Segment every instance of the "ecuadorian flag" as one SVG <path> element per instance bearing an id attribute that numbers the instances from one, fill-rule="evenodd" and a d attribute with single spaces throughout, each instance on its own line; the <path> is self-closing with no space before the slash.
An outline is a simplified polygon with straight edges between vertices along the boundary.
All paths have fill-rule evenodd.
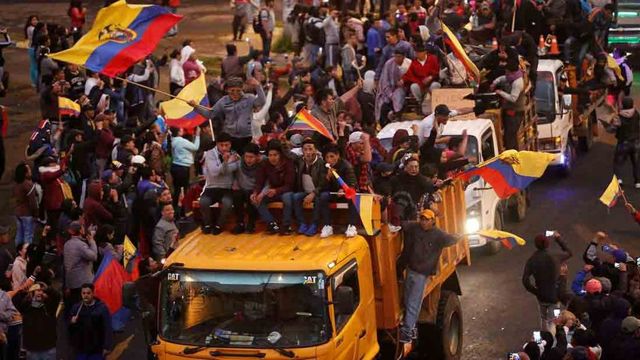
<path id="1" fill-rule="evenodd" d="M 303 108 L 295 115 L 293 123 L 289 126 L 288 130 L 315 131 L 319 133 L 332 141 L 335 141 L 332 135 L 322 122 L 315 117 L 305 109 Z"/>
<path id="2" fill-rule="evenodd" d="M 460 177 L 466 181 L 475 176 L 480 176 L 492 186 L 498 197 L 504 199 L 524 189 L 535 180 L 543 175 L 549 163 L 556 157 L 552 154 L 540 152 L 508 150 L 494 158 L 486 161 L 462 173 Z"/>
<path id="3" fill-rule="evenodd" d="M 526 244 L 525 240 L 518 236 L 514 234 L 504 231 L 498 230 L 492 229 L 494 230 L 480 230 L 477 234 L 484 237 L 494 241 L 500 241 L 502 245 L 506 248 L 510 250 L 516 245 L 523 246 Z"/>
<path id="4" fill-rule="evenodd" d="M 606 189 L 599 199 L 603 204 L 610 208 L 615 207 L 617 200 L 622 193 L 618 179 L 616 175 L 614 175 L 611 181 Z"/>
<path id="5" fill-rule="evenodd" d="M 195 128 L 207 120 L 206 118 L 195 111 L 193 107 L 186 102 L 192 100 L 204 107 L 209 107 L 209 103 L 206 86 L 205 76 L 203 72 L 199 77 L 188 84 L 182 89 L 175 99 L 163 102 L 160 105 L 161 112 L 164 114 L 166 124 L 171 127 L 175 127 L 187 129 Z"/>
<path id="6" fill-rule="evenodd" d="M 92 27 L 72 48 L 48 56 L 54 59 L 69 63 L 78 64 L 96 72 L 111 76 L 121 73 L 153 51 L 166 32 L 180 20 L 182 16 L 174 15 L 165 7 L 153 5 L 128 5 L 125 0 L 120 0 L 107 7 L 100 10 Z"/>
<path id="7" fill-rule="evenodd" d="M 445 36 L 445 43 L 451 48 L 455 55 L 463 64 L 468 72 L 478 81 L 480 77 L 480 73 L 477 67 L 471 60 L 461 44 L 453 32 L 443 23 L 441 23 L 442 29 Z"/>
<path id="8" fill-rule="evenodd" d="M 81 106 L 77 103 L 68 98 L 64 97 L 58 97 L 58 106 L 59 112 L 58 110 L 60 116 L 76 116 L 76 117 L 80 114 L 81 110 Z"/>
<path id="9" fill-rule="evenodd" d="M 130 311 L 122 304 L 122 288 L 124 283 L 128 281 L 128 275 L 121 264 L 107 252 L 103 258 L 94 279 L 95 295 L 103 301 L 108 309 L 112 317 L 112 325 L 114 330 L 118 331 L 123 329 L 129 318 Z"/>

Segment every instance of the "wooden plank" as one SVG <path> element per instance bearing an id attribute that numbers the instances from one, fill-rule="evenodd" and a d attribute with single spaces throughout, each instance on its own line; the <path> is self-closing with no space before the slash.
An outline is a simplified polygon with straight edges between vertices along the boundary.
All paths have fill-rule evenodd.
<path id="1" fill-rule="evenodd" d="M 432 109 L 439 104 L 446 104 L 451 110 L 468 107 L 474 107 L 475 104 L 473 100 L 462 99 L 466 96 L 473 93 L 473 88 L 442 88 L 440 89 L 436 89 L 432 91 L 431 99 Z M 473 112 L 468 114 L 451 117 L 450 120 L 468 120 L 477 118 Z"/>

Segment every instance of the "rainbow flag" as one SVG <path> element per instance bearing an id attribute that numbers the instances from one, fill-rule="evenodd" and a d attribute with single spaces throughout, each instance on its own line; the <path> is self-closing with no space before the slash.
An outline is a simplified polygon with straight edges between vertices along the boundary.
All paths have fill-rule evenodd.
<path id="1" fill-rule="evenodd" d="M 102 261 L 94 278 L 94 282 L 95 294 L 100 300 L 104 302 L 110 313 L 112 322 L 113 329 L 117 331 L 124 329 L 125 325 L 129 318 L 130 311 L 122 305 L 122 288 L 124 283 L 128 281 L 128 276 L 123 267 L 116 259 L 112 257 L 110 253 L 106 253 Z"/>
<path id="2" fill-rule="evenodd" d="M 188 129 L 195 128 L 208 119 L 196 112 L 193 107 L 186 102 L 192 100 L 205 107 L 209 107 L 209 101 L 207 93 L 205 76 L 203 72 L 199 77 L 188 84 L 182 89 L 175 99 L 163 102 L 160 105 L 161 112 L 164 114 L 165 121 L 168 126 Z"/>
<path id="3" fill-rule="evenodd" d="M 287 130 L 315 131 L 319 133 L 327 138 L 332 141 L 335 141 L 330 131 L 325 127 L 323 123 L 311 114 L 310 112 L 303 108 L 295 115 L 293 123 L 289 126 Z"/>
<path id="4" fill-rule="evenodd" d="M 466 69 L 476 80 L 480 80 L 480 72 L 475 64 L 471 60 L 467 54 L 463 47 L 453 32 L 443 23 L 441 23 L 442 29 L 445 36 L 445 42 L 452 50 L 457 58 L 462 62 Z"/>
<path id="5" fill-rule="evenodd" d="M 120 0 L 107 7 L 100 10 L 91 29 L 71 48 L 48 56 L 56 60 L 81 65 L 93 71 L 110 76 L 125 72 L 128 68 L 147 56 L 155 49 L 157 44 L 164 36 L 182 17 L 171 13 L 168 8 L 154 5 L 128 5 L 125 0 Z"/>
<path id="6" fill-rule="evenodd" d="M 498 230 L 492 229 L 494 230 L 480 230 L 476 234 L 494 241 L 499 241 L 506 248 L 510 250 L 516 245 L 523 246 L 526 244 L 526 241 L 520 237 L 514 234 L 504 231 Z"/>
<path id="7" fill-rule="evenodd" d="M 610 208 L 614 207 L 616 205 L 618 197 L 620 196 L 622 191 L 620 187 L 618 179 L 616 175 L 614 175 L 611 181 L 606 189 L 599 199 L 603 204 Z"/>
<path id="8" fill-rule="evenodd" d="M 531 183 L 543 175 L 548 165 L 555 157 L 556 155 L 540 152 L 507 150 L 498 156 L 477 165 L 464 172 L 459 175 L 463 180 L 467 181 L 474 176 L 480 176 L 492 186 L 499 198 L 504 199 L 524 189 Z"/>
<path id="9" fill-rule="evenodd" d="M 58 111 L 60 116 L 71 116 L 78 117 L 81 111 L 81 106 L 77 103 L 68 98 L 64 97 L 58 97 Z"/>

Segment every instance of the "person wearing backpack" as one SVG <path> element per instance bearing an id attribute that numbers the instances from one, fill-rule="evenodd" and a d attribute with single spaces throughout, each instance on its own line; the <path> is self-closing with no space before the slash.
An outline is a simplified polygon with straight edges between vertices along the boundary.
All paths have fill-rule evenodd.
<path id="1" fill-rule="evenodd" d="M 305 44 L 303 48 L 305 58 L 309 64 L 314 65 L 316 64 L 320 50 L 325 45 L 325 33 L 323 27 L 323 22 L 319 15 L 319 9 L 313 6 L 308 13 L 308 18 L 304 24 Z"/>
<path id="2" fill-rule="evenodd" d="M 274 0 L 267 0 L 264 7 L 260 9 L 259 13 L 254 20 L 254 31 L 260 35 L 262 42 L 262 49 L 264 57 L 268 58 L 270 54 L 272 40 L 273 36 L 273 32 L 275 28 L 275 23 Z"/>

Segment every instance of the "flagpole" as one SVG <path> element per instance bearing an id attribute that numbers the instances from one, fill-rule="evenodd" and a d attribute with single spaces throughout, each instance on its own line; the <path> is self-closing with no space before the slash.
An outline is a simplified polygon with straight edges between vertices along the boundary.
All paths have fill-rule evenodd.
<path id="1" fill-rule="evenodd" d="M 513 33 L 515 29 L 515 20 L 516 16 L 517 0 L 514 0 L 513 7 L 512 23 L 511 28 L 511 32 Z"/>

